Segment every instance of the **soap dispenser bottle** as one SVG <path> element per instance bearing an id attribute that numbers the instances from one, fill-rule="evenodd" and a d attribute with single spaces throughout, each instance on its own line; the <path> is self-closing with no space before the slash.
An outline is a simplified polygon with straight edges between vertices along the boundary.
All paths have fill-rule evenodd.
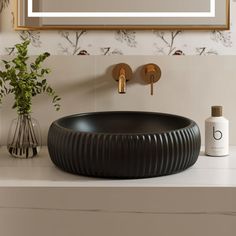
<path id="1" fill-rule="evenodd" d="M 222 106 L 212 106 L 212 116 L 205 121 L 205 151 L 206 155 L 213 156 L 225 156 L 229 154 L 229 121 L 225 118 L 223 116 L 223 110 Z"/>

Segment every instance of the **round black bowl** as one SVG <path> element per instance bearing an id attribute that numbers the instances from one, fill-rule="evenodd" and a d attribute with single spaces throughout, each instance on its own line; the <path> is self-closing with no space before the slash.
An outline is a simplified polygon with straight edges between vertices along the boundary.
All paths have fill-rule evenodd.
<path id="1" fill-rule="evenodd" d="M 65 171 L 76 174 L 98 177 L 117 178 L 143 178 L 167 175 L 179 172 L 184 170 L 191 166 L 196 162 L 199 155 L 201 142 L 199 129 L 196 123 L 189 119 L 175 115 L 147 112 L 99 112 L 95 113 L 80 114 L 62 118 L 53 122 L 49 130 L 48 137 L 48 148 L 51 159 L 56 166 Z"/>

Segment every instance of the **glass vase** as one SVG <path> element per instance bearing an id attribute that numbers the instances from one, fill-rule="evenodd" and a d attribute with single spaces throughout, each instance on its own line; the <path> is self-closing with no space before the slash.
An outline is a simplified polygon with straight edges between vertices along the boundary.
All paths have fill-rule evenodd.
<path id="1" fill-rule="evenodd" d="M 32 158 L 36 156 L 39 152 L 41 148 L 41 140 L 42 140 L 41 136 L 40 127 L 38 121 L 30 116 L 29 114 L 22 114 L 12 121 L 9 132 L 8 136 L 7 147 L 9 152 L 13 157 L 20 158 Z"/>

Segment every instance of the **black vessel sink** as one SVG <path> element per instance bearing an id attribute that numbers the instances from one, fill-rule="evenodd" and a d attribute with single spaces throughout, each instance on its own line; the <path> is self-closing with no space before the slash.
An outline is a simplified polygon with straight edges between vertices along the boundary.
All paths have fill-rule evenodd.
<path id="1" fill-rule="evenodd" d="M 200 132 L 196 123 L 189 119 L 174 115 L 158 113 L 144 112 L 99 112 L 95 113 L 80 114 L 62 118 L 53 122 L 49 130 L 48 139 L 48 147 L 50 156 L 53 163 L 61 169 L 68 172 L 81 175 L 114 178 L 141 178 L 168 175 L 182 171 L 193 165 L 197 160 L 200 150 Z"/>

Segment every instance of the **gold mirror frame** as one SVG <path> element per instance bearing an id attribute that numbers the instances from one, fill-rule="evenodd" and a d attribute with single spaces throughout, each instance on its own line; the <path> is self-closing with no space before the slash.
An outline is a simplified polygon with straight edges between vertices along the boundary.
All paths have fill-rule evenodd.
<path id="1" fill-rule="evenodd" d="M 14 9 L 13 13 L 14 17 L 14 29 L 17 30 L 28 30 L 32 31 L 37 30 L 229 30 L 230 28 L 230 0 L 226 0 L 226 24 L 225 26 L 219 25 L 207 26 L 199 26 L 191 25 L 193 26 L 185 25 L 176 26 L 170 25 L 161 26 L 159 25 L 155 26 L 151 25 L 142 26 L 124 25 L 117 25 L 111 26 L 113 25 L 103 26 L 68 26 L 41 26 L 37 27 L 21 26 L 18 25 L 18 0 L 14 0 Z"/>

